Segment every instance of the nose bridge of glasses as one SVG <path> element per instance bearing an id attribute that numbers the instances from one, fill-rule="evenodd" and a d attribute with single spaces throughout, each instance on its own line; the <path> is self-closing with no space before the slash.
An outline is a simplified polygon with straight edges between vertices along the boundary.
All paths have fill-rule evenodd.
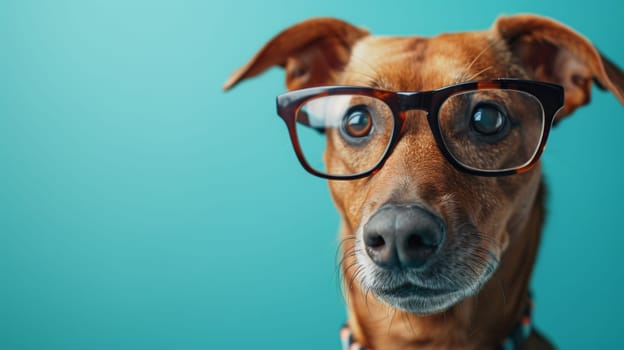
<path id="1" fill-rule="evenodd" d="M 398 100 L 400 111 L 404 111 L 417 109 L 421 110 L 428 111 L 431 101 L 432 94 L 429 90 L 424 92 L 398 92 Z"/>

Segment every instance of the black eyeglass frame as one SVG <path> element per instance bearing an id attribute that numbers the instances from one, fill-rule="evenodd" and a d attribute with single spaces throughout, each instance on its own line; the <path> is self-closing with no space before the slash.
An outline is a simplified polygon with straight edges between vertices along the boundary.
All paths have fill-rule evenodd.
<path id="1" fill-rule="evenodd" d="M 429 91 L 403 92 L 397 92 L 358 86 L 322 86 L 290 91 L 280 95 L 276 99 L 278 114 L 286 124 L 294 150 L 299 161 L 306 171 L 316 176 L 333 180 L 351 180 L 366 177 L 378 171 L 387 159 L 398 141 L 407 117 L 406 112 L 410 110 L 425 110 L 429 126 L 439 149 L 445 157 L 456 169 L 473 175 L 490 177 L 511 175 L 526 172 L 533 168 L 538 161 L 545 147 L 547 139 L 557 112 L 564 106 L 564 91 L 561 86 L 544 82 L 515 79 L 496 79 L 461 83 Z M 451 96 L 472 91 L 487 90 L 492 89 L 521 91 L 534 96 L 541 104 L 544 114 L 544 123 L 539 145 L 532 158 L 525 164 L 516 168 L 500 170 L 480 170 L 468 167 L 456 159 L 448 150 L 442 137 L 438 115 L 440 107 Z M 316 170 L 308 164 L 303 154 L 296 131 L 296 117 L 299 110 L 304 104 L 310 100 L 322 97 L 337 95 L 358 95 L 372 97 L 382 101 L 389 107 L 392 112 L 394 120 L 394 128 L 388 145 L 383 155 L 377 163 L 366 171 L 349 175 L 331 175 Z"/>

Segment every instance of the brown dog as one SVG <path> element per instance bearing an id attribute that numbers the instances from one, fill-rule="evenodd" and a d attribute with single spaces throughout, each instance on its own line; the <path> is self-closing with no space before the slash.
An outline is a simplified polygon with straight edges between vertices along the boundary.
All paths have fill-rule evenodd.
<path id="1" fill-rule="evenodd" d="M 624 104 L 624 74 L 596 50 L 589 41 L 566 26 L 546 18 L 528 15 L 499 18 L 489 31 L 443 34 L 434 38 L 370 36 L 367 31 L 336 19 L 318 18 L 299 23 L 276 36 L 226 82 L 225 90 L 276 65 L 285 67 L 288 90 L 335 85 L 355 86 L 364 88 L 338 88 L 297 91 L 280 97 L 280 114 L 287 121 L 299 158 L 309 171 L 328 178 L 350 180 L 329 182 L 331 193 L 341 215 L 342 269 L 348 301 L 349 324 L 354 338 L 360 345 L 376 349 L 496 349 L 516 329 L 529 303 L 528 288 L 544 218 L 544 186 L 538 159 L 551 125 L 589 101 L 592 82 L 610 91 Z M 341 97 L 361 101 L 335 125 L 316 127 L 328 141 L 324 156 L 327 169 L 318 169 L 306 163 L 302 140 L 297 140 L 297 125 L 313 126 L 317 114 L 328 115 L 346 101 Z M 534 331 L 514 343 L 523 349 L 549 349 L 553 347 Z M 502 78 L 513 78 L 553 83 L 562 87 L 566 98 L 554 85 L 495 80 Z M 524 116 L 539 118 L 536 127 L 529 127 Z M 482 81 L 478 84 L 454 85 L 471 81 Z"/>

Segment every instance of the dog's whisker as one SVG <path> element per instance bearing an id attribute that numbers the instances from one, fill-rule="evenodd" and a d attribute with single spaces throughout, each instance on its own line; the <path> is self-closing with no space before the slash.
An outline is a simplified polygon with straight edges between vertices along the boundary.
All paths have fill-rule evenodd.
<path id="1" fill-rule="evenodd" d="M 352 263 L 347 266 L 346 266 L 344 270 L 345 274 L 350 272 L 348 271 L 353 268 L 359 267 L 359 265 L 356 261 Z"/>
<path id="2" fill-rule="evenodd" d="M 501 39 L 495 40 L 490 40 L 489 44 L 484 47 L 472 60 L 462 71 L 462 75 L 460 78 L 461 81 L 458 81 L 458 83 L 464 81 L 471 81 L 480 74 L 485 71 L 480 71 L 480 72 L 471 76 L 467 77 L 467 75 L 471 68 L 477 63 L 480 58 L 494 46 L 500 43 Z M 488 70 L 492 67 L 490 67 L 486 70 Z"/>
<path id="3" fill-rule="evenodd" d="M 394 308 L 391 308 L 390 312 L 392 313 L 391 318 L 390 316 L 390 321 L 387 328 L 387 334 L 390 334 L 390 331 L 398 309 Z"/>
<path id="4" fill-rule="evenodd" d="M 367 310 L 369 314 L 373 314 L 370 312 L 369 297 L 370 289 L 365 287 L 363 295 L 366 307 Z"/>
<path id="5" fill-rule="evenodd" d="M 376 78 L 373 76 L 365 73 L 361 71 L 358 71 L 350 69 L 344 69 L 340 72 L 343 74 L 354 74 L 363 76 L 365 78 L 363 82 L 359 83 L 360 84 L 366 86 L 375 86 L 376 84 Z"/>
<path id="6" fill-rule="evenodd" d="M 406 313 L 402 313 L 404 316 L 407 322 L 408 327 L 409 327 L 408 331 L 410 331 L 413 335 L 415 332 L 415 330 L 413 325 L 412 322 L 410 315 Z"/>
<path id="7" fill-rule="evenodd" d="M 363 274 L 363 269 L 362 267 L 358 265 L 351 279 L 350 278 L 350 283 L 349 288 L 352 289 L 354 284 L 359 277 L 362 272 Z"/>
<path id="8" fill-rule="evenodd" d="M 349 259 L 353 258 L 356 256 L 357 252 L 353 251 L 349 251 L 344 254 L 343 255 L 338 263 L 336 267 L 339 268 Z"/>
<path id="9" fill-rule="evenodd" d="M 494 41 L 492 41 L 479 52 L 472 60 L 468 65 L 468 66 L 463 69 L 464 72 L 469 72 L 472 67 L 485 52 L 486 52 L 494 45 Z"/>
<path id="10" fill-rule="evenodd" d="M 369 79 L 369 83 L 371 84 L 375 84 L 379 78 L 379 74 L 373 66 L 366 60 L 358 55 L 352 54 L 351 57 L 352 60 L 357 61 L 365 65 L 372 73 L 373 74 L 364 73 L 364 72 L 360 70 L 356 71 L 352 69 L 343 69 L 343 73 L 354 73 L 359 74 Z"/>

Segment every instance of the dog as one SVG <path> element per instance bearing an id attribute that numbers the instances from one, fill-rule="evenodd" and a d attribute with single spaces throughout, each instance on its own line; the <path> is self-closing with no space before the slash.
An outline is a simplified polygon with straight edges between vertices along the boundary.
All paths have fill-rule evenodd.
<path id="1" fill-rule="evenodd" d="M 310 173 L 329 179 L 330 192 L 340 215 L 341 265 L 348 310 L 348 324 L 342 331 L 344 349 L 554 349 L 551 343 L 529 325 L 531 299 L 528 289 L 545 215 L 545 188 L 539 160 L 550 128 L 590 101 L 591 84 L 610 91 L 624 104 L 624 73 L 603 55 L 588 40 L 565 25 L 545 17 L 525 14 L 498 18 L 488 31 L 443 34 L 432 38 L 373 36 L 366 30 L 334 18 L 313 18 L 288 28 L 269 41 L 246 65 L 234 72 L 224 86 L 225 90 L 276 65 L 285 68 L 287 93 L 278 97 L 278 112 L 287 124 L 297 157 Z M 324 143 L 307 141 L 302 133 L 320 138 Z M 322 158 L 324 165 L 315 167 L 311 158 Z M 318 157 L 308 154 L 315 147 L 321 147 Z"/>

